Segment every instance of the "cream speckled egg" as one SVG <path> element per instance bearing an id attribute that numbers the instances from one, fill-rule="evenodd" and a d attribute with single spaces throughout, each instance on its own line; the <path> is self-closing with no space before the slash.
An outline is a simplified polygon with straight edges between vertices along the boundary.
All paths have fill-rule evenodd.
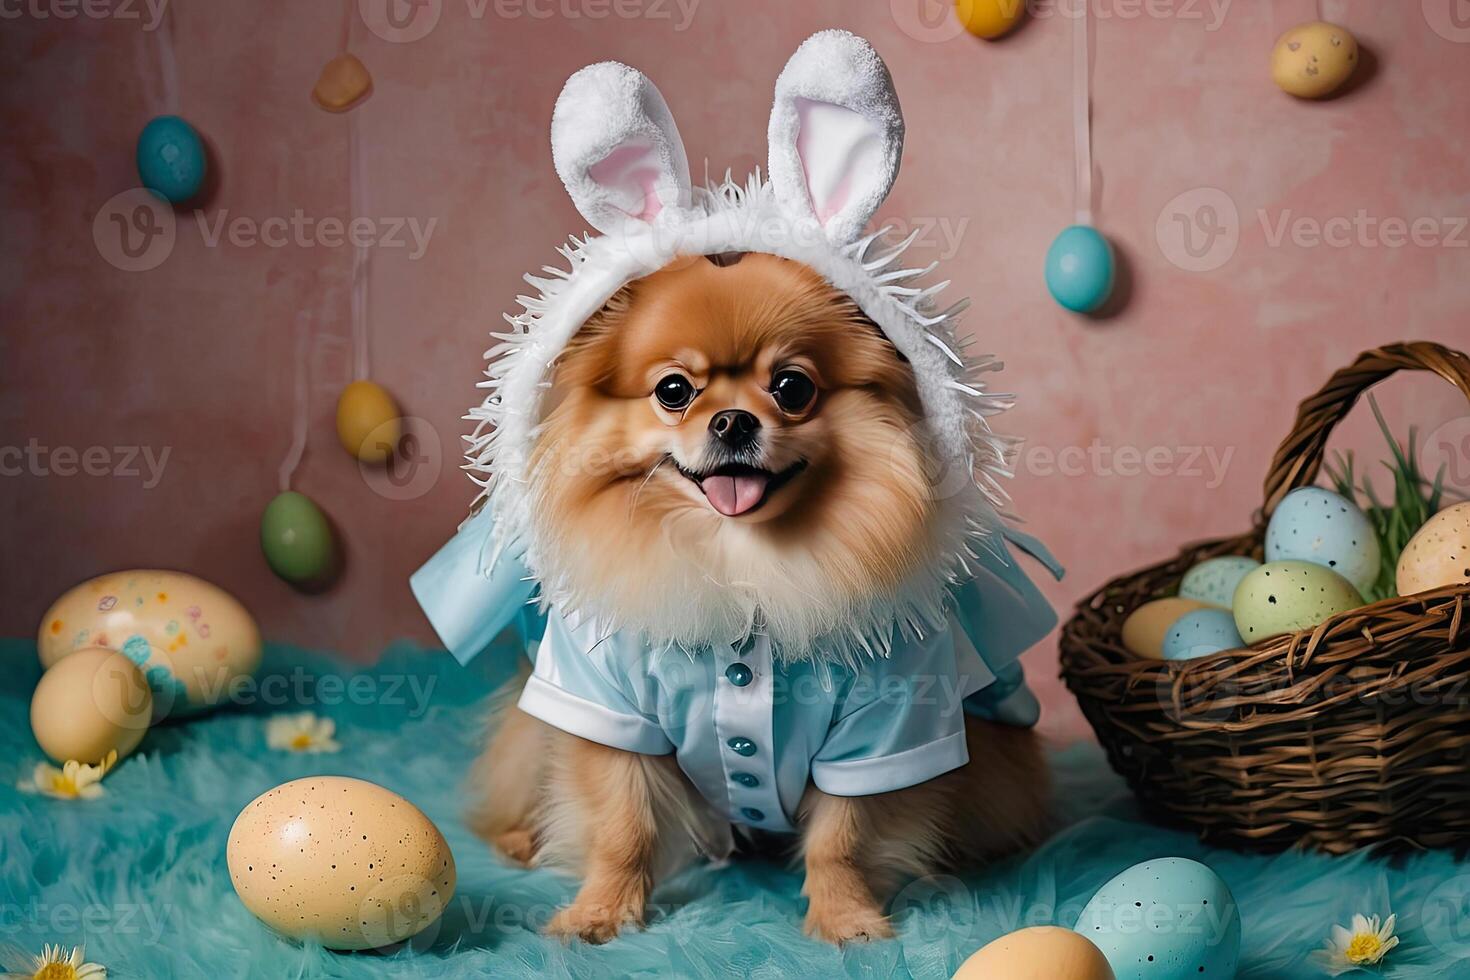
<path id="1" fill-rule="evenodd" d="M 954 976 L 954 980 L 1115 980 L 1115 974 L 1104 955 L 1094 943 L 1074 931 L 1057 927 L 1034 927 L 1020 930 L 994 940 L 964 962 Z"/>
<path id="2" fill-rule="evenodd" d="M 158 570 L 130 570 L 103 575 L 75 586 L 60 597 L 43 616 L 38 635 L 40 664 L 48 669 L 75 650 L 102 646 L 120 652 L 140 667 L 152 691 L 155 717 L 192 713 L 218 704 L 230 697 L 232 686 L 241 678 L 251 676 L 260 664 L 262 645 L 257 623 L 234 597 L 210 583 L 186 573 Z"/>
<path id="3" fill-rule="evenodd" d="M 1288 560 L 1268 563 L 1248 574 L 1241 582 L 1234 598 L 1233 610 L 1239 634 L 1247 645 L 1290 633 L 1313 629 L 1327 619 L 1365 605 L 1359 592 L 1351 583 L 1330 568 L 1307 561 Z"/>
<path id="4" fill-rule="evenodd" d="M 233 885 L 245 907 L 272 928 L 293 939 L 317 941 L 328 948 L 352 950 L 380 948 L 409 939 L 436 921 L 453 894 L 456 882 L 455 862 L 443 835 L 423 813 L 402 797 L 371 782 L 341 776 L 323 776 L 293 780 L 266 792 L 246 806 L 233 825 L 227 842 L 227 861 Z"/>
<path id="5" fill-rule="evenodd" d="M 1470 584 L 1470 501 L 1459 503 L 1442 510 L 1430 518 L 1411 539 L 1400 556 L 1396 572 L 1397 592 L 1404 596 L 1448 586 Z"/>
<path id="6" fill-rule="evenodd" d="M 1163 659 L 1163 649 L 1164 641 L 1170 627 L 1185 614 L 1209 607 L 1206 603 L 1197 600 L 1178 597 L 1169 597 L 1148 602 L 1134 610 L 1125 620 L 1122 629 L 1122 641 L 1126 649 L 1138 656 L 1150 659 Z"/>
<path id="7" fill-rule="evenodd" d="M 1358 43 L 1352 34 L 1344 28 L 1330 23 L 1318 21 L 1298 25 L 1285 32 L 1278 40 L 1272 54 L 1271 65 L 1273 81 L 1290 95 L 1308 99 L 1323 98 L 1340 88 L 1356 69 L 1359 59 Z"/>
<path id="8" fill-rule="evenodd" d="M 134 751 L 146 732 L 152 717 L 152 694 L 141 672 L 128 658 L 112 650 L 93 648 L 79 650 L 62 660 L 42 675 L 31 700 L 30 715 L 32 730 L 41 749 L 58 764 L 73 760 L 86 764 L 98 764 L 113 750 L 121 758 Z"/>

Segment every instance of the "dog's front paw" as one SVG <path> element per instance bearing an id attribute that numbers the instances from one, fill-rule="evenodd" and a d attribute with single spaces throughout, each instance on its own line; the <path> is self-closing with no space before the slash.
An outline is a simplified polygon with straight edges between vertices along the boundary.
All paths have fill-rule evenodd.
<path id="1" fill-rule="evenodd" d="M 854 902 L 835 905 L 828 903 L 813 903 L 806 916 L 804 928 L 806 935 L 837 944 L 893 939 L 894 933 L 889 921 L 876 906 L 866 903 Z"/>
<path id="2" fill-rule="evenodd" d="M 618 936 L 623 927 L 629 925 L 642 926 L 642 910 L 630 904 L 608 906 L 583 902 L 575 902 L 560 910 L 550 921 L 544 930 L 547 935 L 569 941 L 575 937 L 592 944 L 603 944 Z"/>

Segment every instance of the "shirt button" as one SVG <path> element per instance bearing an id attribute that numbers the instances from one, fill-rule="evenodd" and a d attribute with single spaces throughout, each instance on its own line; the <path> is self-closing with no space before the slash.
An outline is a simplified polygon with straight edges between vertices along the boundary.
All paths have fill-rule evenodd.
<path id="1" fill-rule="evenodd" d="M 727 743 L 730 749 L 742 756 L 747 757 L 753 756 L 757 752 L 757 747 L 754 742 L 747 738 L 741 737 L 730 738 Z"/>
<path id="2" fill-rule="evenodd" d="M 725 675 L 728 681 L 738 687 L 746 687 L 753 679 L 753 673 L 747 665 L 737 662 L 726 668 Z"/>
<path id="3" fill-rule="evenodd" d="M 739 771 L 731 774 L 731 779 L 735 782 L 747 788 L 756 788 L 760 783 L 759 779 L 754 775 L 748 772 Z"/>
<path id="4" fill-rule="evenodd" d="M 755 808 L 747 807 L 741 809 L 741 814 L 748 820 L 752 822 L 760 822 L 764 820 L 765 814 L 760 810 Z"/>

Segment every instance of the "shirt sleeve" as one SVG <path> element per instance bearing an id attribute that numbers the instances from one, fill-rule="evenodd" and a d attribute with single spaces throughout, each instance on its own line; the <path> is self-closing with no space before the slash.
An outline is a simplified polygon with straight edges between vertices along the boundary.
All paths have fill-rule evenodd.
<path id="1" fill-rule="evenodd" d="M 639 709 L 616 670 L 612 669 L 603 647 L 591 652 L 585 651 L 560 617 L 552 616 L 542 643 L 536 651 L 534 670 L 519 699 L 517 707 L 551 726 L 586 739 L 626 751 L 661 756 L 675 750 L 655 718 Z"/>
<path id="2" fill-rule="evenodd" d="M 894 791 L 916 785 L 966 764 L 969 758 L 966 743 L 963 702 L 971 686 L 958 675 L 954 630 L 946 630 L 894 650 L 890 657 L 869 663 L 851 678 L 826 739 L 812 760 L 811 777 L 818 789 L 835 796 L 861 796 Z"/>

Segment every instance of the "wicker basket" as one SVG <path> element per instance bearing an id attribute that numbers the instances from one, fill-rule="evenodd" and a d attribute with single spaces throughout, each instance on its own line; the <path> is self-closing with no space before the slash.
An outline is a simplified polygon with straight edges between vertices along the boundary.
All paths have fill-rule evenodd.
<path id="1" fill-rule="evenodd" d="M 1400 343 L 1364 353 L 1300 406 L 1294 429 L 1278 450 L 1265 483 L 1265 503 L 1250 533 L 1188 547 L 1175 559 L 1115 580 L 1081 602 L 1060 638 L 1062 674 L 1115 767 L 1153 815 L 1190 825 L 1211 843 L 1255 850 L 1275 850 L 1300 845 L 1338 854 L 1365 847 L 1456 847 L 1470 842 L 1470 589 L 1462 586 L 1384 601 L 1332 618 L 1315 629 L 1185 663 L 1138 659 L 1121 645 L 1125 615 L 1146 601 L 1174 593 L 1185 571 L 1205 558 L 1236 554 L 1261 557 L 1266 521 L 1285 494 L 1316 480 L 1328 436 L 1365 390 L 1399 370 L 1432 370 L 1470 396 L 1470 357 L 1433 343 Z"/>

